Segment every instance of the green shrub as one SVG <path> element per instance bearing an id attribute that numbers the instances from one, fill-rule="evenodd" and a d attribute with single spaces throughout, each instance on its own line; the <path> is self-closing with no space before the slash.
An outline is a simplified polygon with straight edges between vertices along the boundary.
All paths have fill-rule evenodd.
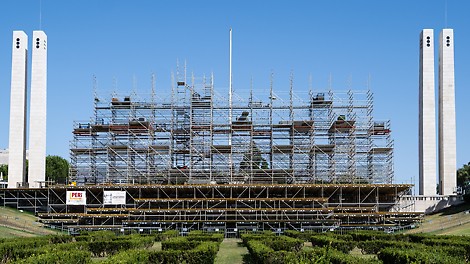
<path id="1" fill-rule="evenodd" d="M 48 242 L 46 239 L 42 239 L 30 238 L 26 239 L 22 238 L 22 241 L 18 240 L 19 239 L 8 240 L 0 245 L 0 256 L 2 256 L 0 262 L 4 263 L 10 261 L 14 261 L 14 260 L 26 258 L 32 255 L 44 253 L 42 247 L 48 244 Z"/>
<path id="2" fill-rule="evenodd" d="M 267 239 L 261 240 L 260 241 L 269 247 L 270 247 L 275 251 L 279 251 L 283 250 L 288 251 L 299 251 L 303 246 L 303 240 L 289 237 L 287 236 L 280 236 L 276 237 L 268 237 Z"/>
<path id="3" fill-rule="evenodd" d="M 154 237 L 127 237 L 127 239 L 122 239 L 107 241 L 104 240 L 100 241 L 96 241 L 88 242 L 89 251 L 93 253 L 94 256 L 99 256 L 101 257 L 115 254 L 120 251 L 125 250 L 141 248 L 147 248 L 153 245 L 154 241 Z"/>
<path id="4" fill-rule="evenodd" d="M 202 241 L 194 240 L 189 240 L 185 237 L 176 237 L 178 238 L 174 238 L 164 241 L 162 241 L 162 250 L 189 250 L 193 249 L 203 242 Z"/>
<path id="5" fill-rule="evenodd" d="M 358 242 L 357 246 L 360 248 L 363 253 L 370 254 L 377 254 L 381 249 L 390 247 L 402 249 L 411 248 L 417 245 L 415 244 L 407 242 L 406 242 L 391 240 L 374 240 L 370 241 L 362 241 Z"/>
<path id="6" fill-rule="evenodd" d="M 470 260 L 470 241 L 464 240 L 460 237 L 451 236 L 451 237 L 448 236 L 443 238 L 439 237 L 435 237 L 431 238 L 423 239 L 421 243 L 432 247 L 436 249 L 439 249 L 445 252 L 448 252 L 449 255 L 455 255 L 459 254 L 464 256 L 466 260 Z"/>
<path id="7" fill-rule="evenodd" d="M 218 251 L 218 244 L 215 242 L 202 242 L 193 249 L 179 250 L 170 249 L 161 251 L 149 251 L 149 263 L 175 263 L 198 264 L 213 264 L 215 260 L 216 255 Z"/>
<path id="8" fill-rule="evenodd" d="M 93 232 L 86 232 L 80 235 L 75 237 L 75 240 L 78 241 L 86 241 L 90 242 L 99 241 L 108 241 L 112 240 L 116 238 L 116 234 L 114 232 L 110 231 L 95 231 Z"/>
<path id="9" fill-rule="evenodd" d="M 74 239 L 74 237 L 69 235 L 49 235 L 51 236 L 46 236 L 50 244 L 68 243 L 72 242 Z"/>
<path id="10" fill-rule="evenodd" d="M 366 259 L 359 257 L 350 255 L 337 250 L 332 249 L 328 251 L 328 253 L 326 257 L 329 261 L 329 263 L 336 264 L 374 264 L 383 263 L 379 260 L 375 259 Z"/>
<path id="11" fill-rule="evenodd" d="M 105 264 L 133 264 L 150 263 L 149 260 L 149 251 L 145 250 L 139 250 L 131 249 L 133 250 L 128 250 L 120 252 L 114 255 L 101 263 Z"/>
<path id="12" fill-rule="evenodd" d="M 425 250 L 413 248 L 409 249 L 385 248 L 379 252 L 378 257 L 385 264 L 410 263 L 433 264 L 451 264 L 462 263 L 463 261 L 455 257 L 453 257 L 436 250 Z"/>
<path id="13" fill-rule="evenodd" d="M 219 233 L 209 234 L 196 235 L 196 234 L 191 235 L 191 232 L 190 235 L 185 238 L 190 241 L 210 241 L 220 243 L 223 241 L 224 237 L 224 235 Z"/>
<path id="14" fill-rule="evenodd" d="M 162 241 L 167 240 L 174 237 L 178 237 L 179 236 L 179 232 L 176 230 L 168 230 L 166 231 L 161 233 L 157 233 L 155 236 L 155 241 Z"/>
<path id="15" fill-rule="evenodd" d="M 311 236 L 310 240 L 313 246 L 318 246 L 320 247 L 329 246 L 342 252 L 347 253 L 353 249 L 356 245 L 356 244 L 358 244 L 353 241 L 347 241 L 338 239 L 333 237 L 325 236 Z"/>
<path id="16" fill-rule="evenodd" d="M 260 264 L 276 264 L 291 263 L 314 264 L 327 264 L 331 263 L 336 264 L 375 264 L 382 263 L 378 260 L 374 259 L 366 259 L 349 255 L 349 254 L 333 249 L 328 246 L 322 247 L 309 248 L 309 250 L 304 250 L 296 252 L 283 250 L 275 251 L 260 240 L 252 240 L 248 242 L 248 247 L 253 263 Z"/>
<path id="17" fill-rule="evenodd" d="M 72 250 L 74 251 L 58 251 L 50 252 L 43 254 L 32 256 L 23 260 L 15 262 L 17 263 L 26 264 L 50 264 L 73 263 L 91 263 L 91 257 L 90 252 L 86 251 Z"/>
<path id="18" fill-rule="evenodd" d="M 79 242 L 64 243 L 58 244 L 53 244 L 45 246 L 42 248 L 48 251 L 65 251 L 72 250 L 70 251 L 77 250 L 84 251 L 88 251 L 89 247 L 88 243 L 83 241 Z"/>
<path id="19" fill-rule="evenodd" d="M 408 237 L 409 241 L 415 243 L 421 243 L 422 241 L 423 240 L 428 238 L 435 237 L 434 235 L 424 234 L 409 234 Z"/>
<path id="20" fill-rule="evenodd" d="M 247 241 L 246 246 L 249 252 L 252 259 L 255 263 L 268 263 L 267 260 L 271 257 L 274 252 L 274 250 L 266 245 L 262 242 L 260 240 L 252 239 Z"/>
<path id="21" fill-rule="evenodd" d="M 242 240 L 244 245 L 247 246 L 247 242 L 251 240 L 260 240 L 271 239 L 277 237 L 273 234 L 275 233 L 269 233 L 265 234 L 261 233 L 245 233 L 247 234 L 243 234 L 240 236 Z"/>
<path id="22" fill-rule="evenodd" d="M 354 241 L 362 241 L 381 240 L 396 240 L 396 239 L 395 235 L 387 234 L 383 232 L 375 231 L 355 231 L 350 233 L 351 236 Z"/>

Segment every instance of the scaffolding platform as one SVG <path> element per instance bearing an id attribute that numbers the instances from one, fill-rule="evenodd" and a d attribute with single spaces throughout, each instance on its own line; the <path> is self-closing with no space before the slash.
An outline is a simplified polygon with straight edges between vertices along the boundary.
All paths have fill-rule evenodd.
<path id="1" fill-rule="evenodd" d="M 90 186 L 55 186 L 37 189 L 0 189 L 0 205 L 35 212 L 42 223 L 76 230 L 100 227 L 106 229 L 119 229 L 123 228 L 138 229 L 143 227 L 153 229 L 165 229 L 178 228 L 201 229 L 217 226 L 227 230 L 250 225 L 255 226 L 258 230 L 281 229 L 304 229 L 331 225 L 360 228 L 366 226 L 371 228 L 380 226 L 397 227 L 410 225 L 422 219 L 422 213 L 391 211 L 398 198 L 409 192 L 412 185 L 396 184 L 201 184 L 163 185 L 159 184 L 147 185 L 116 185 L 111 184 Z M 104 200 L 109 191 L 125 193 L 125 199 L 118 204 L 110 204 Z M 68 192 L 83 192 L 84 203 L 79 205 L 70 204 L 67 200 Z"/>

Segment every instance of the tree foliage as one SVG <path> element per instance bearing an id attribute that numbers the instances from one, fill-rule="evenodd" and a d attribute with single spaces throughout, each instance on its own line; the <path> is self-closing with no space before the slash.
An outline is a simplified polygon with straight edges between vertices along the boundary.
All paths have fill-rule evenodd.
<path id="1" fill-rule="evenodd" d="M 470 162 L 468 163 L 463 165 L 463 167 L 459 168 L 457 171 L 457 185 L 463 189 L 465 189 L 469 187 L 470 183 Z"/>
<path id="2" fill-rule="evenodd" d="M 69 169 L 69 165 L 68 161 L 63 158 L 59 156 L 52 156 L 50 155 L 46 157 L 46 180 L 50 180 L 55 182 L 58 183 L 66 183 L 66 181 L 68 177 Z"/>
<path id="3" fill-rule="evenodd" d="M 0 174 L 3 175 L 2 180 L 7 180 L 8 178 L 8 166 L 7 164 L 3 164 L 1 165 L 0 166 Z"/>

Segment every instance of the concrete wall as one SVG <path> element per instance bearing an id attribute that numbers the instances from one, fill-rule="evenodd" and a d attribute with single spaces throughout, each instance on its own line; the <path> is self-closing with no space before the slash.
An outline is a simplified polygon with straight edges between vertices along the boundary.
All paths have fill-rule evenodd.
<path id="1" fill-rule="evenodd" d="M 30 187 L 35 188 L 40 187 L 40 182 L 45 182 L 45 169 L 46 147 L 46 118 L 47 96 L 47 35 L 42 31 L 33 31 L 32 50 L 31 90 L 30 111 L 29 147 L 30 155 L 29 160 L 28 181 Z"/>
<path id="2" fill-rule="evenodd" d="M 413 196 L 409 195 L 405 195 L 399 198 L 395 211 L 404 212 L 423 212 L 427 214 L 439 211 L 450 206 L 460 204 L 464 202 L 463 197 L 455 195 L 428 195 L 430 196 L 423 195 Z"/>
<path id="3" fill-rule="evenodd" d="M 434 38 L 432 29 L 424 29 L 420 35 L 420 47 L 419 92 L 419 195 L 436 195 L 436 180 L 437 176 L 436 171 L 436 132 L 435 93 L 434 57 Z"/>
<path id="4" fill-rule="evenodd" d="M 28 36 L 22 31 L 13 31 L 12 56 L 11 90 L 10 99 L 10 116 L 9 139 L 9 153 L 8 188 L 16 188 L 18 183 L 22 184 L 25 180 L 25 156 L 26 148 L 25 144 L 26 138 L 26 113 L 27 91 L 27 56 Z"/>
<path id="5" fill-rule="evenodd" d="M 452 195 L 456 190 L 456 134 L 455 101 L 454 65 L 454 38 L 452 29 L 443 29 L 439 37 L 439 173 L 440 195 Z"/>

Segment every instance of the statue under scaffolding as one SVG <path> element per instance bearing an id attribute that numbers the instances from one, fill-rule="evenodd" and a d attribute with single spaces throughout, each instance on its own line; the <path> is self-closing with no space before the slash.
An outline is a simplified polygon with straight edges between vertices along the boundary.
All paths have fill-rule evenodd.
<path id="1" fill-rule="evenodd" d="M 234 94 L 232 103 L 215 92 L 212 78 L 193 78 L 189 83 L 184 80 L 174 80 L 169 97 L 157 96 L 153 87 L 151 95 L 143 99 L 135 94 L 128 96 L 111 95 L 107 98 L 94 97 L 94 116 L 88 122 L 75 122 L 71 144 L 71 167 L 70 180 L 80 185 L 109 183 L 116 184 L 182 184 L 293 183 L 393 183 L 393 142 L 391 138 L 389 121 L 374 121 L 372 117 L 374 99 L 370 90 L 338 92 L 328 88 L 325 92 L 309 92 L 308 96 L 299 96 L 294 93 L 292 84 L 285 98 L 273 91 L 272 84 L 266 100 L 260 100 L 251 92 L 246 100 Z"/>

